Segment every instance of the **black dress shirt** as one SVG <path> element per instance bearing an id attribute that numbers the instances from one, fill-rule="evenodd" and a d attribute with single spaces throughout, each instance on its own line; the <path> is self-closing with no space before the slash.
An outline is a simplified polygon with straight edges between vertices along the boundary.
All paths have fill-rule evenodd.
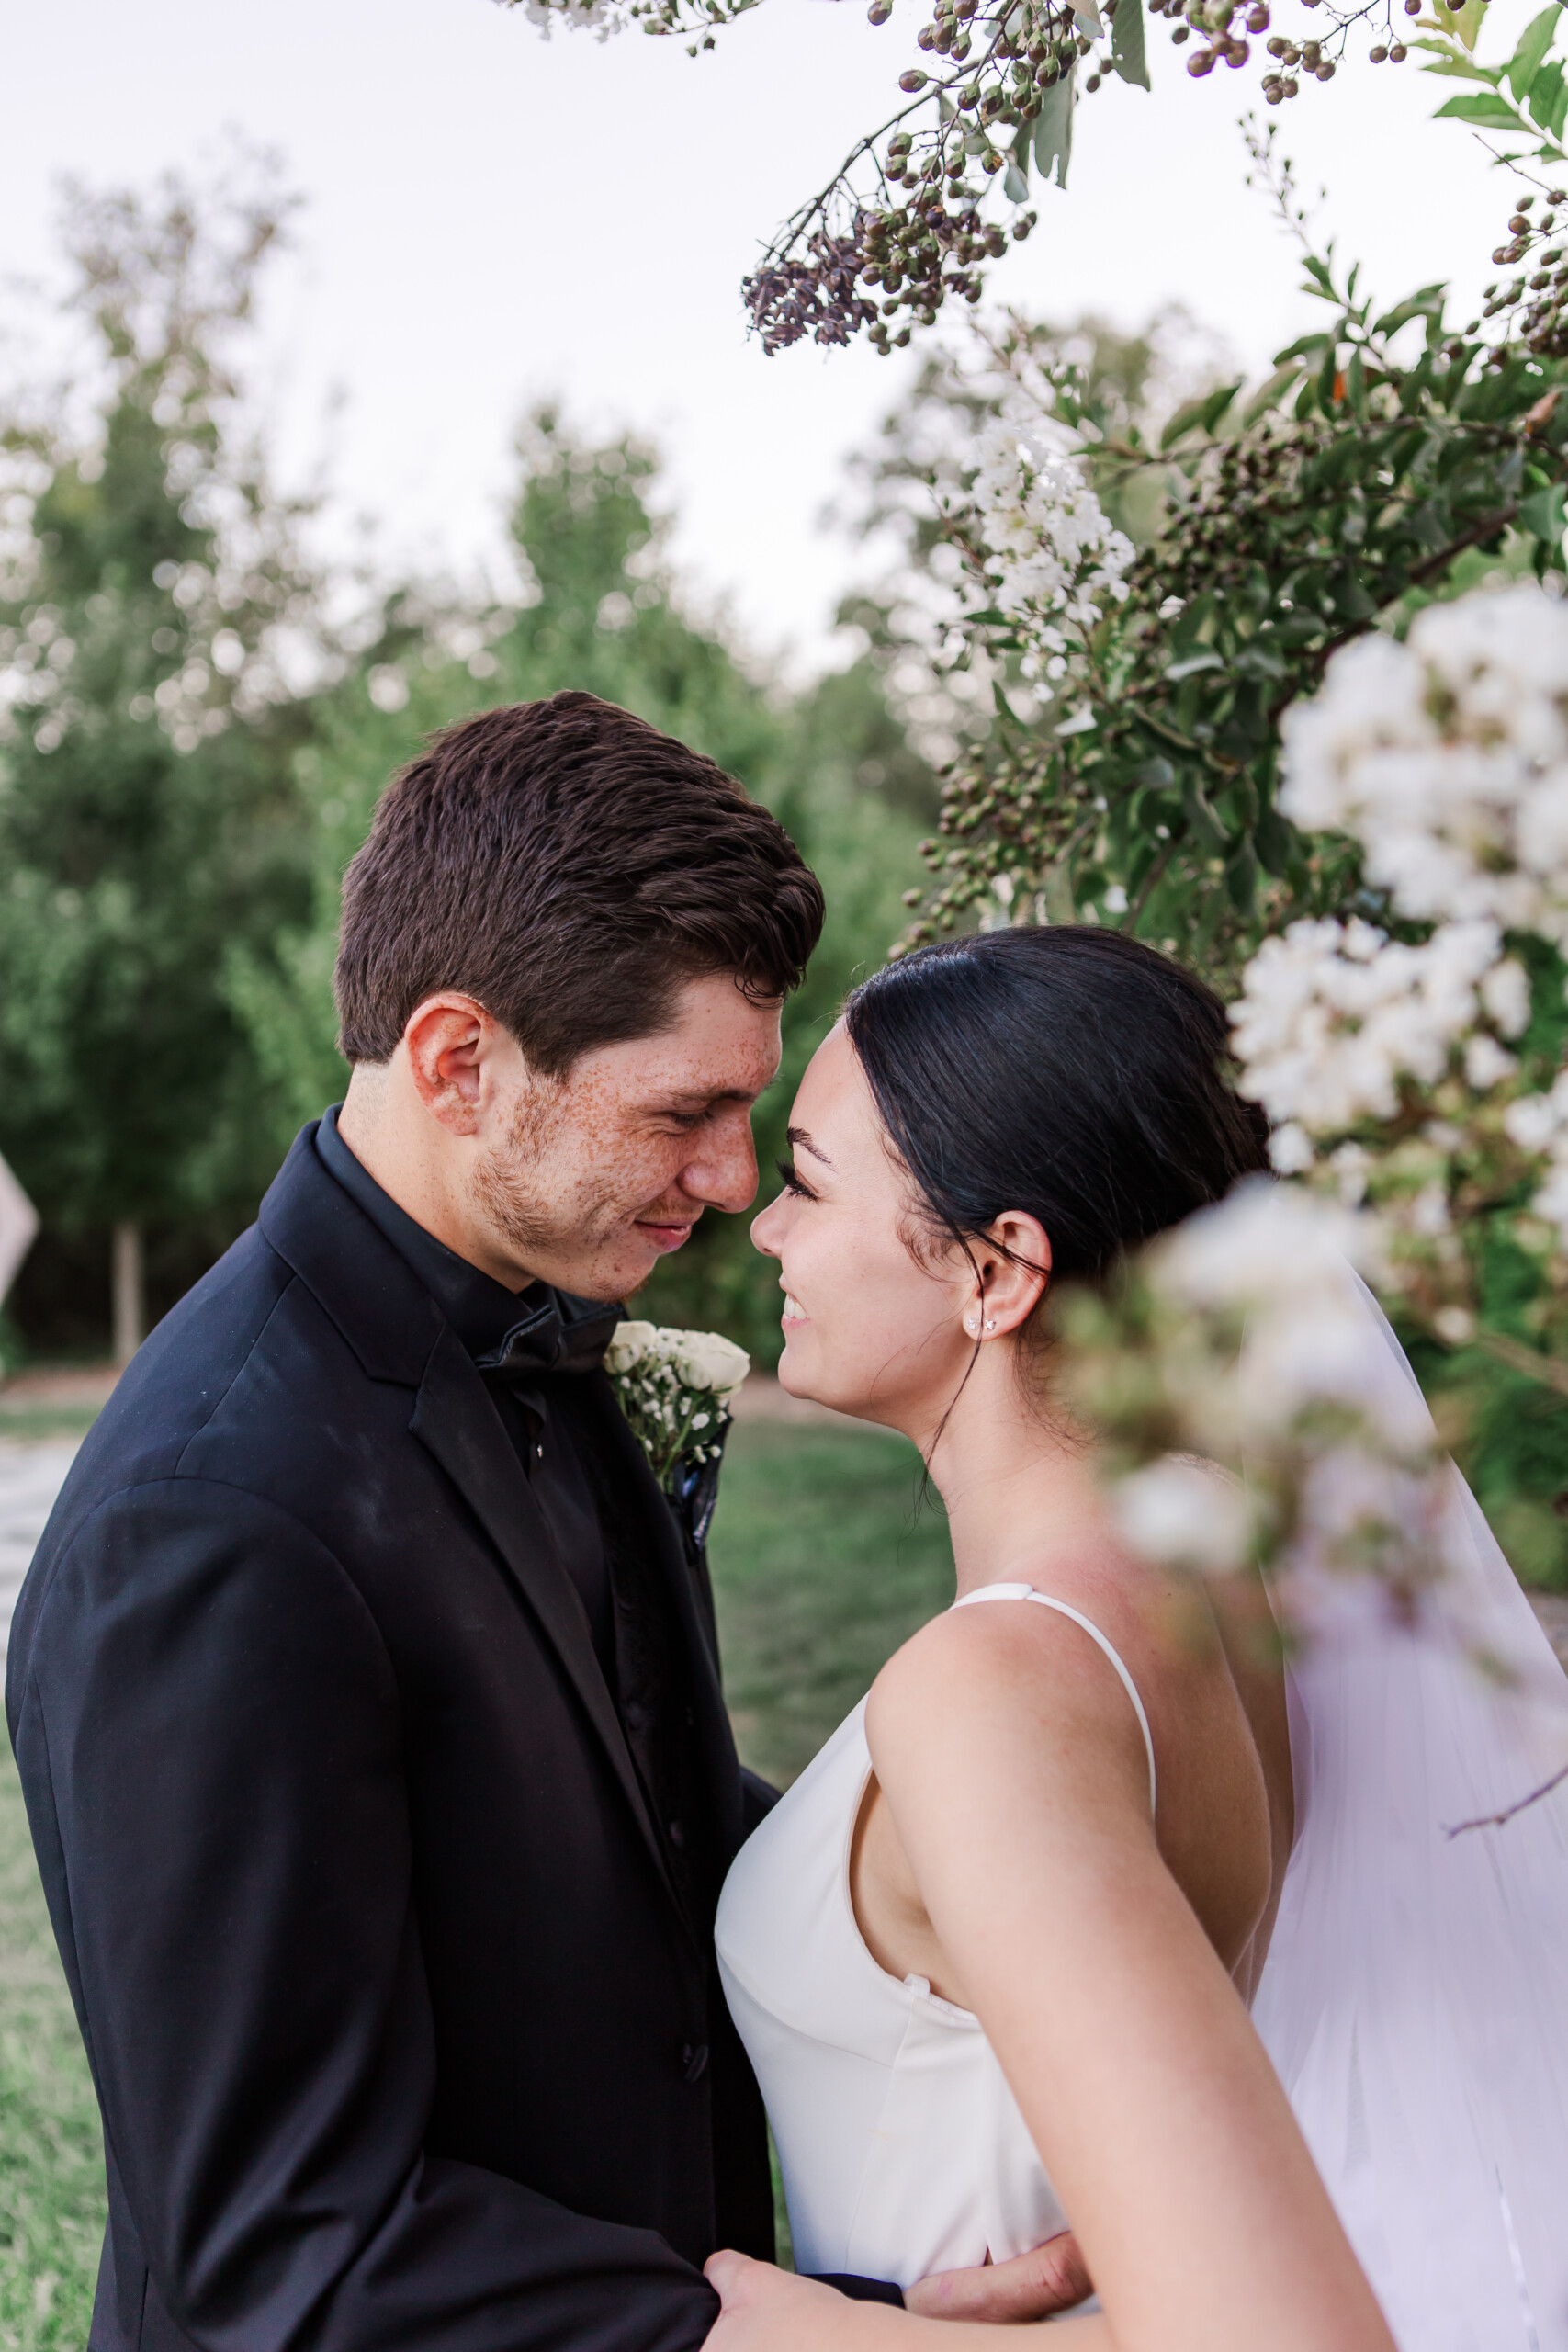
<path id="1" fill-rule="evenodd" d="M 551 1408 L 551 1392 L 562 1378 L 598 1369 L 623 1307 L 572 1297 L 537 1281 L 516 1294 L 445 1246 L 393 1201 L 340 1136 L 335 1106 L 325 1113 L 316 1132 L 316 1148 L 326 1168 L 398 1251 L 429 1292 L 479 1372 L 533 1490 L 561 1561 L 581 1598 L 596 1655 L 613 1690 L 615 1685 L 614 1606 L 604 1531 L 570 1430 L 570 1415 Z"/>

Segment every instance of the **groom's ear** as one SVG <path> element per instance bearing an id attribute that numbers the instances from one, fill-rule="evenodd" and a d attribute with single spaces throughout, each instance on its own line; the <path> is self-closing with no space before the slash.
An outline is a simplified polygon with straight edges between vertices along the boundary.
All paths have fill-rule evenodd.
<path id="1" fill-rule="evenodd" d="M 494 1091 L 498 1062 L 517 1057 L 518 1049 L 507 1032 L 473 999 L 457 992 L 444 992 L 423 1001 L 410 1016 L 401 1041 L 412 1082 L 424 1109 L 454 1136 L 472 1136 L 482 1123 L 487 1095 Z"/>

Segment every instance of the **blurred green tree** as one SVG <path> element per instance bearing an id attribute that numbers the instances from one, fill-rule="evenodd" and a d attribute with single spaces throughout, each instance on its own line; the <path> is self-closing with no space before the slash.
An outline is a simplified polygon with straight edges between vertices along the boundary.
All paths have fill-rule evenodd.
<path id="1" fill-rule="evenodd" d="M 756 1119 L 763 1170 L 779 1149 L 792 1088 L 856 972 L 879 963 L 902 915 L 902 888 L 918 869 L 914 843 L 935 804 L 934 782 L 890 711 L 880 676 L 868 658 L 793 695 L 750 671 L 717 626 L 687 610 L 663 555 L 663 529 L 650 503 L 657 471 L 651 452 L 630 438 L 593 446 L 574 436 L 548 405 L 529 415 L 518 442 L 522 475 L 512 522 L 523 597 L 475 611 L 404 589 L 388 599 L 370 643 L 350 673 L 319 699 L 311 738 L 295 755 L 294 773 L 311 814 L 312 902 L 310 917 L 265 941 L 236 938 L 224 964 L 227 1001 L 247 1032 L 279 1118 L 273 1147 L 341 1093 L 347 1071 L 335 1051 L 331 983 L 342 871 L 362 840 L 386 778 L 416 755 L 428 733 L 479 709 L 577 686 L 629 709 L 716 759 L 778 815 L 824 879 L 829 926 L 805 987 L 786 1012 L 784 1069 Z M 746 1218 L 707 1217 L 681 1255 L 664 1262 L 644 1299 L 643 1311 L 665 1320 L 722 1328 L 770 1362 L 777 1355 L 777 1295 L 773 1270 L 750 1249 Z"/>
<path id="2" fill-rule="evenodd" d="M 257 277 L 288 210 L 265 171 L 202 195 L 169 179 L 152 198 L 69 191 L 62 222 L 75 310 L 88 328 L 88 356 L 46 415 L 14 405 L 0 436 L 0 1147 L 57 1236 L 113 1238 L 116 1352 L 128 1355 L 143 1329 L 142 1239 L 147 1228 L 208 1228 L 219 1243 L 244 1219 L 269 1169 L 275 1140 L 251 1043 L 220 986 L 225 953 L 243 941 L 262 959 L 275 933 L 306 914 L 309 885 L 294 762 L 313 721 L 289 662 L 321 658 L 321 598 L 297 548 L 298 510 L 276 498 L 241 428 L 223 352 L 251 314 Z"/>

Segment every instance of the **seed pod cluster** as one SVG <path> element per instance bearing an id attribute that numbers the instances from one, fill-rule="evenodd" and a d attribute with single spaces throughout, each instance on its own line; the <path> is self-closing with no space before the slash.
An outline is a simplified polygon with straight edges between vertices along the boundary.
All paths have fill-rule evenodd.
<path id="1" fill-rule="evenodd" d="M 742 283 L 742 297 L 768 356 L 808 336 L 820 345 L 844 345 L 860 328 L 871 325 L 877 318 L 875 305 L 859 291 L 858 279 L 865 260 L 862 215 L 852 233 L 834 238 L 820 227 L 810 240 L 804 255 L 785 255 L 769 263 Z"/>
<path id="2" fill-rule="evenodd" d="M 1498 352 L 1510 342 L 1521 343 L 1535 357 L 1568 358 L 1568 263 L 1563 253 L 1568 231 L 1559 226 L 1559 213 L 1568 203 L 1568 190 L 1547 191 L 1543 211 L 1533 218 L 1537 197 L 1529 193 L 1517 199 L 1508 220 L 1506 240 L 1492 253 L 1493 265 L 1516 274 L 1507 281 L 1497 281 L 1486 288 L 1482 321 L 1502 318 L 1505 323 L 1498 333 Z"/>
<path id="3" fill-rule="evenodd" d="M 883 353 L 908 344 L 915 323 L 930 325 L 950 297 L 974 303 L 981 298 L 983 265 L 1031 233 L 1036 216 L 1026 209 L 1032 130 L 1056 85 L 1076 70 L 1076 96 L 1092 95 L 1113 67 L 1116 0 L 1100 0 L 1111 30 L 1098 52 L 1067 0 L 928 0 L 932 12 L 916 34 L 921 62 L 907 65 L 897 79 L 907 103 L 888 131 L 861 142 L 823 193 L 795 215 L 742 292 L 767 351 L 775 353 L 806 337 L 839 344 L 860 331 Z M 1350 26 L 1371 13 L 1382 21 L 1386 36 L 1372 48 L 1373 62 L 1402 61 L 1406 49 L 1392 36 L 1392 0 L 1372 0 L 1371 12 L 1346 0 L 1303 0 L 1303 6 L 1327 9 L 1325 34 L 1299 41 L 1270 33 L 1270 0 L 1145 0 L 1150 15 L 1168 20 L 1173 45 L 1195 43 L 1185 62 L 1190 77 L 1201 80 L 1221 64 L 1240 70 L 1265 41 L 1263 92 L 1271 106 L 1296 96 L 1306 79 L 1332 80 Z M 705 8 L 736 14 L 753 0 L 630 0 L 633 12 L 682 25 Z M 1015 209 L 1005 222 L 980 216 L 987 185 L 1002 187 Z M 869 20 L 879 27 L 892 20 L 894 0 L 869 0 Z M 1398 0 L 1405 15 L 1419 13 L 1424 0 Z"/>

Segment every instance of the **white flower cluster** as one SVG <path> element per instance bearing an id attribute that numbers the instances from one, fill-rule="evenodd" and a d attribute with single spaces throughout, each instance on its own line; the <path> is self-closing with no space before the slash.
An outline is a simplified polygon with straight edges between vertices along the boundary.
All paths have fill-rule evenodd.
<path id="1" fill-rule="evenodd" d="M 1562 1249 L 1568 1253 L 1568 1071 L 1562 1072 L 1549 1091 L 1523 1097 L 1509 1105 L 1504 1114 L 1504 1125 L 1511 1139 L 1523 1149 L 1547 1158 L 1547 1179 L 1530 1203 L 1536 1214 L 1557 1227 Z"/>
<path id="2" fill-rule="evenodd" d="M 750 1373 L 748 1353 L 721 1335 L 628 1320 L 617 1325 L 604 1360 L 627 1418 L 660 1480 L 682 1457 L 701 1463 L 713 1457 L 730 1414 L 732 1400 Z"/>
<path id="3" fill-rule="evenodd" d="M 1231 1573 L 1265 1547 L 1269 1521 L 1279 1519 L 1281 1486 L 1308 1482 L 1307 1510 L 1296 1519 L 1295 1536 L 1332 1546 L 1351 1543 L 1360 1531 L 1364 1499 L 1387 1494 L 1390 1475 L 1419 1493 L 1434 1464 L 1434 1432 L 1424 1401 L 1380 1341 L 1374 1310 L 1354 1272 L 1374 1239 L 1371 1225 L 1314 1194 L 1260 1179 L 1245 1182 L 1223 1203 L 1189 1219 L 1147 1252 L 1144 1269 L 1157 1297 L 1177 1312 L 1181 1339 L 1165 1364 L 1166 1395 L 1186 1445 L 1134 1469 L 1112 1488 L 1113 1507 L 1127 1540 L 1150 1557 L 1204 1573 Z M 1332 1456 L 1337 1473 L 1319 1491 L 1317 1465 Z"/>
<path id="4" fill-rule="evenodd" d="M 1078 456 L 1049 446 L 1038 419 L 1024 423 L 1005 414 L 992 421 L 981 439 L 979 468 L 965 502 L 986 560 L 986 594 L 1007 616 L 1029 625 L 1035 643 L 1022 666 L 1044 700 L 1066 671 L 1072 645 L 1066 631 L 1085 632 L 1098 624 L 1105 597 L 1122 602 L 1129 594 L 1125 575 L 1136 553 L 1131 541 L 1110 524 Z"/>
<path id="5" fill-rule="evenodd" d="M 1335 655 L 1318 697 L 1288 712 L 1284 724 L 1286 777 L 1280 806 L 1303 829 L 1348 831 L 1363 844 L 1369 880 L 1387 890 L 1398 912 L 1416 921 L 1493 922 L 1504 931 L 1534 932 L 1568 946 L 1568 604 L 1531 583 L 1429 606 L 1415 619 L 1404 645 L 1372 634 Z"/>
<path id="6" fill-rule="evenodd" d="M 1432 1085 L 1446 1074 L 1461 1044 L 1467 1083 L 1483 1092 L 1514 1073 L 1517 1064 L 1498 1037 L 1517 1037 L 1529 1018 L 1529 976 L 1516 958 L 1505 957 L 1496 924 L 1482 919 L 1444 924 L 1422 945 L 1395 942 L 1364 921 L 1300 921 L 1261 946 L 1244 974 L 1243 991 L 1231 1014 L 1243 1093 L 1262 1103 L 1276 1125 L 1270 1150 L 1280 1173 L 1301 1173 L 1314 1163 L 1312 1137 L 1341 1133 L 1368 1119 L 1391 1119 L 1398 1109 L 1401 1079 Z"/>
<path id="7" fill-rule="evenodd" d="M 1306 830 L 1340 830 L 1361 842 L 1368 879 L 1385 889 L 1400 916 L 1436 926 L 1424 944 L 1399 944 L 1362 922 L 1301 922 L 1264 945 L 1249 966 L 1232 1017 L 1243 1092 L 1264 1104 L 1276 1126 L 1270 1154 L 1280 1174 L 1304 1174 L 1315 1164 L 1317 1141 L 1395 1114 L 1403 1080 L 1430 1087 L 1457 1069 L 1472 1098 L 1483 1098 L 1517 1075 L 1509 1046 L 1530 1021 L 1530 986 L 1523 963 L 1505 953 L 1505 933 L 1532 933 L 1568 950 L 1568 602 L 1526 584 L 1428 607 L 1416 618 L 1404 645 L 1371 635 L 1335 655 L 1318 697 L 1286 715 L 1281 809 Z M 1568 1238 L 1568 1124 L 1558 1089 L 1509 1105 L 1503 1125 L 1512 1143 L 1546 1159 L 1546 1182 L 1531 1205 Z M 1341 1145 L 1331 1164 L 1361 1181 L 1368 1157 L 1362 1146 Z M 1417 1227 L 1434 1235 L 1444 1223 L 1435 1200 L 1411 1209 Z"/>

